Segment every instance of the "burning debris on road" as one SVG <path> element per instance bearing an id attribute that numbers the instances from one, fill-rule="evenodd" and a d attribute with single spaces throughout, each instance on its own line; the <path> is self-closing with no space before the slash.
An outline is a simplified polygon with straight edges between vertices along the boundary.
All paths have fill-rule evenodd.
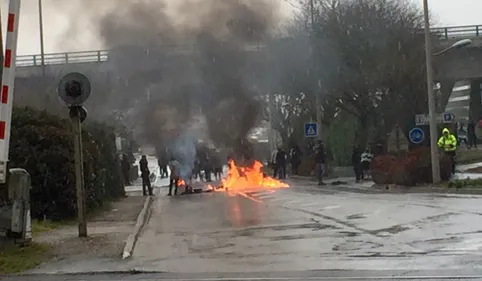
<path id="1" fill-rule="evenodd" d="M 219 192 L 223 191 L 234 194 L 263 189 L 279 189 L 288 188 L 289 185 L 281 181 L 271 177 L 262 171 L 263 164 L 258 161 L 254 161 L 252 165 L 247 167 L 237 166 L 233 160 L 229 160 L 228 167 L 229 167 L 227 176 L 223 179 L 219 185 L 208 185 L 208 188 L 204 190 L 203 188 L 193 186 L 192 183 L 187 183 L 182 179 L 178 181 L 178 188 L 185 188 L 181 195 L 206 192 Z"/>
<path id="2" fill-rule="evenodd" d="M 289 185 L 281 181 L 271 177 L 262 172 L 263 165 L 258 161 L 254 161 L 253 165 L 248 167 L 243 167 L 237 166 L 233 160 L 230 160 L 228 164 L 229 168 L 227 177 L 224 179 L 222 179 L 222 184 L 217 187 L 210 186 L 210 190 L 219 191 L 224 191 L 231 192 L 251 190 L 264 189 L 275 189 L 288 188 Z"/>

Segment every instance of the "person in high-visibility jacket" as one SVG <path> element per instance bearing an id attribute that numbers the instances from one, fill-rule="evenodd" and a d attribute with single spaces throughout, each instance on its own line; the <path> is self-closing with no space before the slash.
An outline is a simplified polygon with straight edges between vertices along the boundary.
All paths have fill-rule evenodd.
<path id="1" fill-rule="evenodd" d="M 451 158 L 452 164 L 452 172 L 454 175 L 455 171 L 455 159 L 457 144 L 457 140 L 455 136 L 446 128 L 445 127 L 442 131 L 442 135 L 439 139 L 437 144 L 440 148 L 444 149 L 445 153 Z"/>

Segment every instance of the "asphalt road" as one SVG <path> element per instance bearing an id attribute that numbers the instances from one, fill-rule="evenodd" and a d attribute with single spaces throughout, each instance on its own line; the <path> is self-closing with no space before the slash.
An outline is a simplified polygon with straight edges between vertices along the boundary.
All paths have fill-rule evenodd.
<path id="1" fill-rule="evenodd" d="M 60 262 L 49 267 L 38 269 L 36 273 L 99 271 L 119 272 L 133 270 L 165 273 L 126 275 L 53 276 L 35 277 L 31 280 L 382 280 L 449 280 L 448 275 L 459 279 L 476 280 L 482 275 L 482 223 L 482 197 L 472 195 L 392 194 L 347 192 L 335 186 L 319 187 L 308 181 L 291 181 L 291 188 L 280 190 L 258 190 L 234 194 L 219 192 L 173 197 L 157 196 L 153 205 L 148 223 L 138 239 L 132 259 L 125 261 L 102 260 L 78 261 L 74 264 Z M 30 280 L 24 275 L 21 280 Z"/>
<path id="2" fill-rule="evenodd" d="M 80 281 L 152 281 L 157 280 L 170 281 L 227 281 L 231 280 L 236 281 L 325 281 L 348 280 L 366 281 L 377 280 L 383 281 L 396 280 L 482 280 L 482 275 L 472 274 L 461 274 L 458 272 L 444 271 L 431 272 L 415 272 L 411 273 L 403 271 L 372 271 L 367 270 L 363 271 L 316 271 L 294 272 L 265 272 L 254 274 L 247 273 L 227 274 L 182 274 L 160 273 L 124 274 L 119 273 L 86 275 L 66 275 L 44 276 L 30 276 L 14 277 L 0 280 L 11 281 Z"/>

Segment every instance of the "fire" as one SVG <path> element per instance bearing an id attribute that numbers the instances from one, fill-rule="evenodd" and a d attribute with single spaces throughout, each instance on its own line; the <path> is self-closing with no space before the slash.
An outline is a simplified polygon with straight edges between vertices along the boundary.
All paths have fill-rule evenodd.
<path id="1" fill-rule="evenodd" d="M 290 186 L 283 182 L 268 176 L 264 174 L 260 169 L 264 166 L 259 161 L 255 161 L 251 167 L 238 167 L 233 160 L 230 160 L 228 174 L 226 178 L 222 180 L 222 188 L 229 191 L 236 190 L 258 189 L 259 188 L 275 189 L 286 188 Z"/>
<path id="2" fill-rule="evenodd" d="M 184 180 L 183 179 L 179 179 L 177 182 L 177 185 L 180 186 L 185 186 L 186 184 Z"/>

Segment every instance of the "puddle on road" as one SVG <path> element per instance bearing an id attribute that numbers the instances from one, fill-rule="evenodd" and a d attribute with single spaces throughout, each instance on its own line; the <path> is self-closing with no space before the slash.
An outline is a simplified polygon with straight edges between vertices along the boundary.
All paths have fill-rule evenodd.
<path id="1" fill-rule="evenodd" d="M 256 232 L 261 231 L 270 231 L 268 230 L 277 231 L 286 231 L 293 230 L 310 229 L 314 231 L 322 230 L 327 229 L 341 229 L 337 227 L 332 225 L 316 223 L 307 223 L 303 224 L 281 225 L 268 226 L 258 227 L 251 227 L 244 229 L 238 230 L 233 233 L 233 235 L 238 236 L 253 236 Z"/>
<path id="2" fill-rule="evenodd" d="M 343 237 L 355 237 L 360 235 L 360 233 L 348 231 L 342 231 L 338 232 L 339 235 Z"/>
<path id="3" fill-rule="evenodd" d="M 334 246 L 333 246 L 332 250 L 335 251 L 355 251 L 365 249 L 371 249 L 380 248 L 384 246 L 382 244 L 366 241 L 347 241 Z"/>
<path id="4" fill-rule="evenodd" d="M 446 246 L 447 244 L 451 244 L 460 242 L 464 240 L 460 237 L 452 236 L 451 237 L 422 240 L 414 241 L 408 244 L 411 246 L 415 247 L 415 248 L 439 246 Z"/>
<path id="5" fill-rule="evenodd" d="M 396 225 L 386 228 L 374 230 L 369 231 L 370 234 L 377 235 L 386 233 L 391 234 L 396 234 L 410 229 L 409 227 L 401 225 Z"/>
<path id="6" fill-rule="evenodd" d="M 353 214 L 346 217 L 346 219 L 352 220 L 357 219 L 362 219 L 367 217 L 363 214 L 361 213 L 359 214 Z"/>
<path id="7" fill-rule="evenodd" d="M 325 235 L 315 234 L 297 234 L 293 235 L 287 235 L 271 237 L 270 240 L 273 241 L 277 241 L 296 240 L 311 239 L 322 238 L 326 237 Z"/>
<path id="8" fill-rule="evenodd" d="M 333 229 L 338 228 L 332 225 L 328 225 L 319 223 L 305 223 L 307 224 L 289 225 L 277 226 L 271 227 L 272 230 L 279 231 L 291 230 L 298 229 L 304 229 L 321 230 L 329 228 Z"/>
<path id="9" fill-rule="evenodd" d="M 330 230 L 341 229 L 337 227 L 332 225 L 317 223 L 306 223 L 304 224 L 283 225 L 279 225 L 260 227 L 252 227 L 244 229 L 233 231 L 231 237 L 251 237 L 258 236 L 270 239 L 272 241 L 292 240 L 301 239 L 308 239 L 328 237 L 326 232 L 319 233 L 318 231 L 323 230 L 332 229 Z M 343 234 L 345 237 L 356 236 L 356 233 L 346 233 L 338 232 Z M 313 233 L 300 234 L 299 232 L 305 230 L 311 230 Z M 286 234 L 282 235 L 278 232 L 285 232 Z M 268 234 L 272 231 L 271 235 Z"/>

